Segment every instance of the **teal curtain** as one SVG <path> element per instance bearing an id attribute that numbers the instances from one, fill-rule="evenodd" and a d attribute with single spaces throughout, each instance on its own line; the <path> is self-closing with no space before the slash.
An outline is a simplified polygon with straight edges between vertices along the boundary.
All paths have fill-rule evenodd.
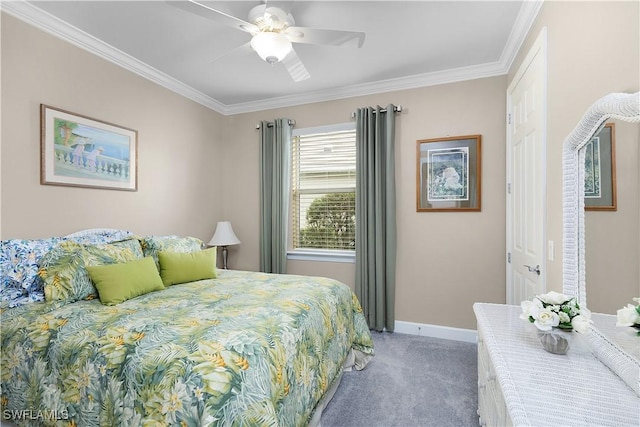
<path id="1" fill-rule="evenodd" d="M 291 127 L 289 119 L 277 119 L 273 122 L 261 121 L 260 126 L 260 174 L 261 180 L 260 203 L 260 271 L 270 273 L 286 273 L 287 229 L 287 220 L 289 209 L 290 172 L 291 156 Z"/>
<path id="2" fill-rule="evenodd" d="M 394 331 L 395 312 L 396 235 L 395 159 L 394 149 L 395 131 L 395 106 L 390 104 L 384 109 L 377 107 L 360 108 L 356 112 L 356 238 L 356 271 L 355 290 L 370 328 L 379 331 L 386 330 L 390 332 Z"/>

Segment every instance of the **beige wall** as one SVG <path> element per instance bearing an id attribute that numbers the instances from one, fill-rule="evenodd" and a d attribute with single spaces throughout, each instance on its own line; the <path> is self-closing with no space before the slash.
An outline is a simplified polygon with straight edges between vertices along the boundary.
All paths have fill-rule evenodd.
<path id="1" fill-rule="evenodd" d="M 396 117 L 396 161 L 398 246 L 396 296 L 396 316 L 398 320 L 475 329 L 472 305 L 474 301 L 505 302 L 505 200 L 503 195 L 505 178 L 505 133 L 504 129 L 506 77 L 502 76 L 459 83 L 279 109 L 230 117 L 224 153 L 227 188 L 224 198 L 227 215 L 231 218 L 242 242 L 231 255 L 236 268 L 255 269 L 259 263 L 258 238 L 258 136 L 254 125 L 260 120 L 287 117 L 295 120 L 298 128 L 348 122 L 356 108 L 369 105 L 401 104 L 405 110 Z M 416 140 L 470 134 L 482 134 L 482 212 L 416 213 Z M 335 277 L 353 286 L 355 272 L 353 264 L 289 261 L 287 272 Z"/>
<path id="2" fill-rule="evenodd" d="M 547 215 L 548 239 L 556 241 L 556 261 L 547 263 L 548 289 L 561 291 L 562 275 L 562 143 L 591 104 L 601 97 L 612 92 L 635 92 L 640 89 L 639 2 L 545 2 L 538 17 L 509 73 L 509 83 L 542 27 L 548 27 L 548 89 L 547 98 L 548 114 L 547 149 Z M 639 125 L 616 124 L 618 171 L 618 212 L 588 212 L 587 217 L 587 241 L 588 303 L 592 310 L 612 312 L 614 307 L 622 306 L 630 297 L 639 295 L 638 254 L 638 180 L 637 175 L 638 159 Z"/>
<path id="3" fill-rule="evenodd" d="M 2 137 L 1 133 L 2 125 L 2 103 L 0 102 L 0 191 L 2 188 L 2 148 L 1 150 L 2 144 Z M 2 57 L 1 53 L 2 39 L 2 20 L 0 16 L 0 101 L 2 96 Z M 0 193 L 0 238 L 2 238 L 2 198 Z"/>
<path id="4" fill-rule="evenodd" d="M 561 267 L 561 143 L 591 103 L 609 91 L 638 91 L 638 3 L 546 3 L 509 75 L 478 80 L 224 117 L 135 75 L 3 14 L 2 19 L 2 105 L 1 238 L 59 235 L 87 227 L 115 227 L 131 229 L 142 234 L 189 234 L 208 240 L 217 220 L 230 219 L 242 244 L 230 248 L 230 268 L 257 270 L 258 266 L 258 135 L 254 125 L 260 120 L 284 117 L 295 119 L 299 128 L 348 122 L 356 107 L 393 103 L 403 105 L 404 111 L 397 116 L 396 140 L 398 207 L 398 262 L 396 308 L 397 320 L 474 329 L 475 321 L 471 307 L 474 301 L 505 302 L 505 94 L 508 83 L 542 26 L 547 26 L 549 43 L 548 202 L 547 218 L 549 238 L 556 242 L 556 261 L 549 265 L 549 289 L 560 289 Z M 39 184 L 39 103 L 44 103 L 139 130 L 139 192 L 129 192 L 45 186 Z M 482 212 L 459 213 L 417 213 L 415 207 L 416 139 L 482 134 Z M 333 276 L 353 287 L 354 264 L 290 261 L 289 273 Z M 638 126 L 618 126 L 618 146 L 625 140 L 638 141 Z M 632 235 L 640 237 L 637 218 Z"/>
<path id="5" fill-rule="evenodd" d="M 111 227 L 128 229 L 141 234 L 169 234 L 190 235 L 209 240 L 223 212 L 220 184 L 222 180 L 220 139 L 224 117 L 81 49 L 60 40 L 3 13 L 2 30 L 2 238 L 35 238 L 63 234 L 90 227 Z M 39 109 L 41 103 L 138 130 L 138 192 L 39 185 L 40 164 Z"/>

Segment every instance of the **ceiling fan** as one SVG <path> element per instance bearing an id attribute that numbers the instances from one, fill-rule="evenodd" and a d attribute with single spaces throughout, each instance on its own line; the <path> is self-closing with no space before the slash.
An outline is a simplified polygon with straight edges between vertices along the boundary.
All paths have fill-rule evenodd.
<path id="1" fill-rule="evenodd" d="M 292 43 L 301 43 L 323 45 L 355 47 L 359 48 L 364 44 L 365 32 L 358 32 L 302 27 L 297 27 L 293 17 L 289 11 L 294 1 L 267 1 L 251 9 L 246 21 L 215 9 L 200 1 L 188 0 L 187 1 L 171 2 L 171 4 L 198 15 L 251 34 L 252 38 L 248 45 L 265 61 L 271 64 L 282 63 L 285 67 L 294 81 L 298 82 L 308 79 L 310 75 L 293 48 Z"/>

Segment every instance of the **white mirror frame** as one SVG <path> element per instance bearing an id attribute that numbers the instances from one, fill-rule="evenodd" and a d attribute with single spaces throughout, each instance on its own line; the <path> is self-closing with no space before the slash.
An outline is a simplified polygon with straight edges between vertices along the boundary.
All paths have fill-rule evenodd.
<path id="1" fill-rule="evenodd" d="M 632 94 L 618 93 L 610 94 L 595 102 L 587 111 L 580 122 L 564 142 L 563 151 L 563 294 L 575 296 L 581 307 L 587 307 L 585 279 L 586 274 L 585 251 L 585 204 L 584 200 L 585 150 L 581 150 L 606 123 L 610 118 L 630 122 L 640 122 L 640 92 Z M 640 360 L 634 358 L 595 326 L 591 325 L 590 332 L 585 337 L 587 345 L 594 355 L 640 396 Z"/>
<path id="2" fill-rule="evenodd" d="M 622 93 L 612 93 L 598 100 L 589 108 L 575 128 L 564 141 L 563 150 L 563 293 L 575 297 L 581 306 L 587 307 L 585 280 L 586 267 L 585 262 L 585 223 L 584 180 L 585 176 L 584 155 L 584 150 L 580 150 L 605 125 L 607 120 L 614 119 L 635 123 L 640 122 L 640 92 L 632 94 Z"/>

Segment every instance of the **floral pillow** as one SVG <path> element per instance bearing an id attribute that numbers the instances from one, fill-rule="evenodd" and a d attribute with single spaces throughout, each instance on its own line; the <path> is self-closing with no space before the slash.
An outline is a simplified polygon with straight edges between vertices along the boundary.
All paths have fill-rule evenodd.
<path id="1" fill-rule="evenodd" d="M 87 245 L 90 244 L 106 244 L 114 242 L 122 241 L 135 237 L 130 231 L 115 229 L 107 229 L 103 228 L 101 229 L 92 229 L 74 233 L 65 237 L 66 239 L 75 241 L 75 242 Z"/>
<path id="2" fill-rule="evenodd" d="M 202 248 L 203 241 L 194 237 L 181 237 L 173 235 L 167 236 L 149 236 L 140 238 L 140 244 L 141 244 L 144 256 L 152 256 L 159 269 L 158 252 L 163 251 L 182 253 L 186 253 L 200 251 Z"/>
<path id="3" fill-rule="evenodd" d="M 86 266 L 90 266 L 121 263 L 135 260 L 143 257 L 140 245 L 137 239 L 130 239 L 124 241 L 98 245 L 83 245 L 70 240 L 61 243 L 44 256 L 41 261 L 41 266 L 38 274 L 44 284 L 44 292 L 46 301 L 53 301 L 58 300 L 70 302 L 79 300 L 96 298 L 98 294 L 87 272 Z"/>
<path id="4" fill-rule="evenodd" d="M 1 297 L 3 301 L 9 300 L 9 306 L 13 307 L 27 302 L 44 300 L 41 285 L 37 280 L 40 259 L 64 239 L 59 237 L 31 240 L 16 239 L 4 240 L 0 243 L 0 266 L 2 273 L 0 285 L 1 289 Z"/>
<path id="5" fill-rule="evenodd" d="M 31 302 L 26 294 L 26 291 L 21 287 L 19 283 L 11 280 L 7 276 L 2 276 L 2 282 L 0 285 L 0 307 L 4 308 L 7 307 L 11 308 Z M 45 300 L 43 296 L 41 300 Z"/>
<path id="6" fill-rule="evenodd" d="M 45 300 L 42 280 L 38 277 L 39 265 L 42 257 L 63 241 L 70 240 L 84 244 L 104 244 L 116 241 L 120 241 L 133 237 L 133 232 L 115 229 L 93 229 L 63 237 L 57 237 L 27 240 L 23 239 L 16 239 L 4 240 L 0 242 L 0 269 L 2 273 L 0 277 L 0 299 L 3 303 L 2 306 L 14 307 L 28 303 Z"/>

